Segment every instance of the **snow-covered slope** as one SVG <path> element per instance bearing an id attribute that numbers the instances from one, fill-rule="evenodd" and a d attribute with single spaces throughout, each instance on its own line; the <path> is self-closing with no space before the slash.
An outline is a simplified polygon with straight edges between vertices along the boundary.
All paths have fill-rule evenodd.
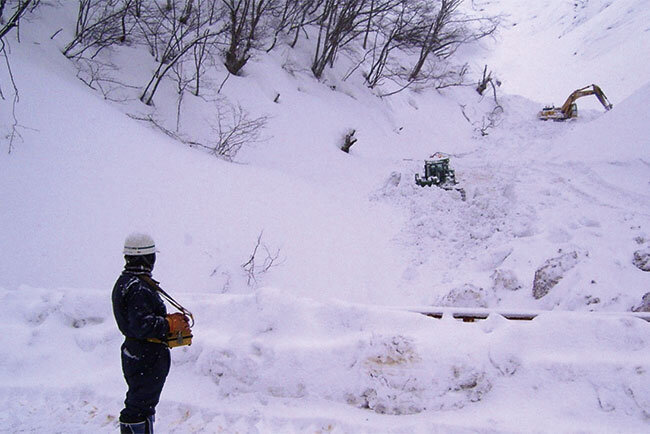
<path id="1" fill-rule="evenodd" d="M 17 110 L 21 136 L 10 154 L 0 154 L 0 298 L 7 311 L 0 367 L 11 374 L 0 382 L 3 422 L 9 431 L 56 432 L 113 432 L 125 389 L 119 366 L 120 337 L 110 311 L 110 289 L 122 266 L 121 243 L 133 229 L 152 232 L 160 249 L 154 276 L 197 316 L 194 345 L 173 350 L 174 365 L 158 411 L 158 432 L 417 432 L 534 431 L 645 432 L 650 418 L 648 387 L 650 325 L 640 319 L 597 316 L 586 311 L 629 311 L 650 288 L 650 274 L 632 265 L 634 251 L 650 248 L 650 132 L 646 16 L 645 2 L 512 2 L 476 2 L 521 24 L 504 31 L 488 60 L 504 83 L 497 94 L 504 112 L 486 129 L 493 101 L 469 88 L 407 92 L 379 100 L 356 80 L 341 81 L 335 71 L 321 84 L 308 73 L 307 46 L 260 55 L 246 70 L 246 77 L 229 77 L 220 95 L 269 120 L 264 141 L 243 150 L 237 163 L 228 163 L 176 142 L 155 129 L 128 116 L 150 113 L 137 99 L 111 104 L 77 79 L 75 69 L 59 52 L 75 16 L 72 10 L 46 6 L 21 29 L 21 44 L 11 41 L 11 62 L 21 94 Z M 466 324 L 450 319 L 436 320 L 395 308 L 401 304 L 583 311 L 574 313 L 550 312 L 529 323 L 510 323 L 495 315 L 482 323 Z M 609 113 L 580 99 L 580 119 L 563 123 L 540 123 L 535 115 L 546 96 L 559 103 L 572 89 L 593 82 L 601 84 L 616 107 Z M 436 151 L 448 152 L 467 196 L 413 184 L 424 158 Z M 261 254 L 280 252 L 274 266 L 251 283 L 241 266 L 248 260 L 261 233 Z M 204 101 L 187 96 L 183 128 L 200 131 L 211 120 Z M 111 54 L 129 83 L 143 84 L 126 61 L 132 47 Z M 161 89 L 156 108 L 163 117 L 176 109 L 172 87 Z M 343 135 L 353 127 L 359 140 L 348 155 L 337 149 Z M 10 100 L 0 104 L 3 133 L 11 123 Z M 540 43 L 550 35 L 566 42 L 562 47 Z M 539 298 L 539 274 L 546 278 L 548 293 Z M 626 52 L 626 68 L 609 66 Z M 550 61 L 563 64 L 555 74 L 546 73 Z M 211 79 L 220 84 L 226 73 L 218 68 Z"/>
<path id="2" fill-rule="evenodd" d="M 523 2 L 515 0 L 486 0 L 476 3 L 490 12 L 503 14 L 502 34 L 495 42 L 484 59 L 502 81 L 504 92 L 522 95 L 544 104 L 560 105 L 573 90 L 594 83 L 600 85 L 611 101 L 615 105 L 634 93 L 647 82 L 650 72 L 650 11 L 647 0 L 546 0 L 531 2 Z M 601 107 L 595 99 L 584 98 L 578 105 L 586 107 Z"/>

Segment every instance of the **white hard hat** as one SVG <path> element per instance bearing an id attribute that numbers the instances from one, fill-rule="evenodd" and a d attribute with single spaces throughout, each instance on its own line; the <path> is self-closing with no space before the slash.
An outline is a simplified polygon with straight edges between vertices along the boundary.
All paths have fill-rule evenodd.
<path id="1" fill-rule="evenodd" d="M 133 233 L 127 237 L 125 241 L 124 246 L 123 254 L 129 256 L 134 256 L 147 255 L 152 254 L 158 252 L 155 246 L 154 240 L 150 235 L 142 233 Z"/>

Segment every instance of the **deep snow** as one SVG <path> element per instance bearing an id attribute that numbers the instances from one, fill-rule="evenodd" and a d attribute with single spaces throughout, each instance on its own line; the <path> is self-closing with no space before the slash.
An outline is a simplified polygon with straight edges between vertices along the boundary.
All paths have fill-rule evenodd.
<path id="1" fill-rule="evenodd" d="M 650 419 L 648 324 L 640 319 L 550 312 L 529 323 L 509 322 L 496 315 L 476 324 L 429 318 L 394 307 L 438 305 L 577 311 L 629 311 L 649 289 L 650 276 L 632 265 L 633 252 L 649 244 L 650 186 L 650 85 L 647 81 L 647 2 L 546 2 L 484 1 L 483 6 L 509 15 L 518 25 L 502 31 L 498 40 L 466 51 L 479 73 L 486 58 L 504 82 L 498 93 L 504 113 L 484 138 L 478 130 L 494 102 L 468 88 L 403 93 L 380 100 L 354 80 L 342 82 L 332 72 L 322 84 L 312 79 L 306 66 L 306 47 L 258 57 L 242 78 L 230 77 L 222 93 L 255 114 L 270 116 L 264 141 L 244 150 L 236 163 L 227 163 L 182 145 L 126 115 L 148 113 L 139 102 L 110 103 L 76 79 L 74 66 L 59 53 L 75 14 L 45 6 L 21 31 L 21 43 L 11 42 L 11 60 L 21 94 L 17 115 L 23 128 L 11 154 L 0 156 L 0 292 L 7 314 L 0 365 L 6 373 L 0 384 L 3 426 L 11 432 L 113 432 L 125 389 L 119 366 L 120 337 L 110 311 L 109 292 L 122 266 L 121 245 L 127 233 L 138 229 L 152 232 L 161 251 L 153 275 L 197 316 L 194 345 L 173 350 L 174 365 L 157 414 L 159 432 L 449 432 L 536 431 L 645 432 Z M 567 123 L 541 123 L 534 116 L 549 97 L 558 105 L 571 90 L 593 82 L 600 84 L 615 105 L 607 114 L 587 97 L 579 101 L 581 118 Z M 448 152 L 467 195 L 414 186 L 413 177 L 433 151 Z M 547 262 L 568 253 L 575 256 L 549 294 L 536 301 L 532 293 L 534 273 Z M 278 263 L 249 287 L 243 269 L 259 234 L 271 252 L 280 251 Z M 188 97 L 184 128 L 201 130 L 210 119 L 202 102 Z M 348 128 L 356 128 L 359 140 L 348 156 L 336 148 Z M 171 87 L 158 96 L 157 111 L 168 120 L 174 97 Z M 1 101 L 3 130 L 10 126 L 10 101 Z M 137 86 L 144 81 L 125 66 L 124 77 Z M 547 35 L 562 35 L 563 45 L 541 43 Z M 130 49 L 111 54 L 120 65 Z M 65 25 L 67 29 L 51 41 L 50 36 Z"/>

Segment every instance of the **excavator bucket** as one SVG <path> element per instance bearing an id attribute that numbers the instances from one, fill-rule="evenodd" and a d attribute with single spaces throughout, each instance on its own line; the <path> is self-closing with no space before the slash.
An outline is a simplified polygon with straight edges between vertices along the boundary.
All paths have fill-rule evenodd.
<path id="1" fill-rule="evenodd" d="M 596 85 L 592 85 L 594 88 L 596 97 L 597 97 L 599 101 L 604 107 L 607 111 L 611 109 L 613 106 L 608 100 L 606 96 L 602 90 Z"/>

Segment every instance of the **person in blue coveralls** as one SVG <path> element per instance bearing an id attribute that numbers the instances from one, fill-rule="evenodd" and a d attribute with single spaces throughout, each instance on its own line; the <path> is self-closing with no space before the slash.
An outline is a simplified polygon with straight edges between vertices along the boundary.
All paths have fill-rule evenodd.
<path id="1" fill-rule="evenodd" d="M 170 352 L 165 339 L 169 334 L 180 332 L 190 332 L 187 317 L 180 313 L 168 314 L 163 301 L 156 289 L 149 284 L 142 276 L 150 277 L 155 263 L 157 251 L 152 237 L 146 234 L 135 233 L 126 238 L 124 246 L 125 268 L 115 284 L 112 294 L 113 311 L 117 324 L 125 339 L 121 347 L 121 358 L 123 373 L 128 387 L 124 407 L 119 416 L 120 433 L 145 434 L 153 434 L 153 427 L 155 412 L 170 366 Z"/>

